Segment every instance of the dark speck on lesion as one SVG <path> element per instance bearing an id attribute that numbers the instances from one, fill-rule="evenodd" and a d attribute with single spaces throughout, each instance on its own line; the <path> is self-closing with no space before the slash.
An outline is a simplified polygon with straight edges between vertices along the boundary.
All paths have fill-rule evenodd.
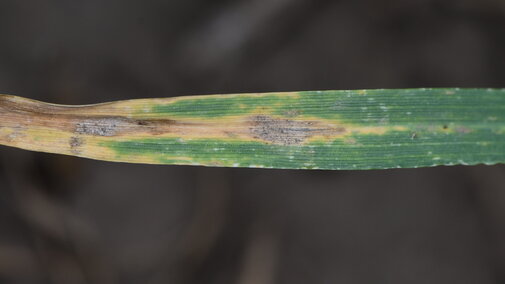
<path id="1" fill-rule="evenodd" d="M 81 152 L 81 148 L 84 144 L 84 140 L 82 137 L 74 136 L 70 138 L 69 143 L 70 149 L 72 153 L 76 154 L 80 154 Z"/>

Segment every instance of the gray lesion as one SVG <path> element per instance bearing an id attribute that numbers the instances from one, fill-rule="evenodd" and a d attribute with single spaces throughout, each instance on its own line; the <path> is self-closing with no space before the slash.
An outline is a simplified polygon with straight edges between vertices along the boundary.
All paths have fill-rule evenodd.
<path id="1" fill-rule="evenodd" d="M 264 115 L 258 115 L 251 118 L 251 127 L 248 129 L 254 138 L 263 140 L 274 144 L 285 145 L 295 145 L 302 144 L 307 139 L 315 135 L 322 135 L 329 134 L 342 133 L 346 130 L 342 128 L 336 128 L 327 126 L 323 126 L 319 123 L 314 121 L 303 121 L 288 119 L 279 119 Z"/>
<path id="2" fill-rule="evenodd" d="M 110 136 L 114 136 L 127 126 L 131 124 L 131 123 L 128 119 L 120 117 L 102 117 L 104 118 L 99 118 L 85 119 L 76 123 L 75 128 L 75 133 L 80 134 L 98 136 L 104 136 L 108 137 Z"/>
<path id="3" fill-rule="evenodd" d="M 138 133 L 149 133 L 155 135 L 166 133 L 172 131 L 172 126 L 176 124 L 182 124 L 170 119 L 140 120 L 117 116 L 112 116 L 108 117 L 97 117 L 77 118 L 73 118 L 73 132 L 78 135 L 87 135 L 108 137 L 137 132 Z"/>

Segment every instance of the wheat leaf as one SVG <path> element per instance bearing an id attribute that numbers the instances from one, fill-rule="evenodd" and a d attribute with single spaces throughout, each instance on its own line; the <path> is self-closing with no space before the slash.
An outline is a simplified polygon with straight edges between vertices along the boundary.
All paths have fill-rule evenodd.
<path id="1" fill-rule="evenodd" d="M 109 161 L 137 163 L 301 169 L 367 169 L 410 168 L 443 165 L 468 164 L 492 164 L 505 162 L 505 89 L 394 89 L 389 90 L 315 91 L 296 92 L 193 96 L 159 99 L 140 99 L 81 106 L 69 106 L 49 104 L 14 96 L 0 95 L 0 144 L 36 151 L 63 154 Z"/>

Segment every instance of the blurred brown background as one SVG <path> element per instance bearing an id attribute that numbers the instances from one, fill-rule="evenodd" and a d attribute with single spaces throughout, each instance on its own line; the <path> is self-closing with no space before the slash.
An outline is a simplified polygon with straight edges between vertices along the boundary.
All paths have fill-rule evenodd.
<path id="1" fill-rule="evenodd" d="M 505 166 L 443 167 L 407 170 L 363 171 L 299 171 L 118 164 L 30 152 L 0 147 L 0 283 L 237 283 L 242 284 L 305 283 L 505 283 Z M 153 1 L 101 0 L 74 1 L 0 0 L 0 92 L 63 104 L 83 104 L 125 99 L 220 93 L 337 89 L 425 87 L 505 87 L 505 2 L 501 0 L 386 0 L 319 0 L 242 0 L 230 1 L 186 0 Z"/>

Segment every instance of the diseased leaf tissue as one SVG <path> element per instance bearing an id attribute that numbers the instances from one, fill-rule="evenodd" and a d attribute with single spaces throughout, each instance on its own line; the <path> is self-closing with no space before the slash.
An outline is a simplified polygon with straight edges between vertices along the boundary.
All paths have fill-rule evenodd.
<path id="1" fill-rule="evenodd" d="M 297 92 L 193 96 L 159 99 L 139 99 L 83 106 L 68 106 L 49 104 L 9 95 L 0 95 L 0 144 L 30 150 L 78 156 L 101 160 L 136 163 L 303 169 L 371 169 L 404 168 L 461 164 L 492 164 L 505 162 L 505 89 L 398 89 L 393 90 L 313 91 Z"/>

